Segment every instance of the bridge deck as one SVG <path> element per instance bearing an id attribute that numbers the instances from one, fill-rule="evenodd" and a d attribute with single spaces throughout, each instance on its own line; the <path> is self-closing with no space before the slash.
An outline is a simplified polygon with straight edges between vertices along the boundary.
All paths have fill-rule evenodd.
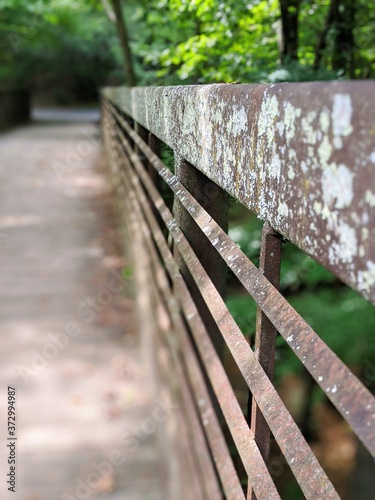
<path id="1" fill-rule="evenodd" d="M 160 458 L 157 429 L 164 424 L 161 418 L 147 427 L 154 415 L 171 414 L 151 394 L 135 325 L 134 308 L 128 281 L 120 280 L 124 265 L 114 215 L 113 196 L 108 184 L 97 127 L 92 121 L 93 114 L 72 113 L 60 116 L 64 122 L 51 121 L 57 113 L 36 114 L 43 119 L 0 135 L 0 281 L 0 305 L 1 449 L 2 463 L 1 498 L 13 498 L 3 485 L 7 470 L 5 424 L 7 386 L 15 386 L 17 393 L 17 498 L 25 500 L 50 500 L 80 498 L 121 500 L 165 498 L 162 490 L 163 462 Z"/>

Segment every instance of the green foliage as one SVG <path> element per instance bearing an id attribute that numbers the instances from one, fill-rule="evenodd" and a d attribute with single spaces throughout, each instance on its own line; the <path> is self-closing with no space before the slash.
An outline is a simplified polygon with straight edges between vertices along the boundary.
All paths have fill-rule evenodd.
<path id="1" fill-rule="evenodd" d="M 289 500 L 299 500 L 303 498 L 304 498 L 303 492 L 297 482 L 291 482 L 286 484 L 284 493 L 286 498 Z"/>
<path id="2" fill-rule="evenodd" d="M 324 50 L 318 67 L 314 68 L 317 42 L 324 31 L 330 4 L 329 0 L 318 0 L 314 3 L 301 1 L 299 13 L 299 37 L 298 60 L 280 62 L 281 32 L 280 6 L 278 0 L 254 0 L 247 2 L 208 0 L 127 0 L 124 4 L 124 16 L 128 26 L 138 79 L 141 85 L 160 85 L 223 82 L 274 82 L 347 78 L 352 71 L 354 77 L 374 77 L 375 53 L 375 33 L 372 28 L 375 20 L 374 4 L 365 0 L 356 1 L 354 20 L 344 21 L 353 25 L 353 47 L 342 45 L 343 56 L 352 59 L 352 70 L 337 66 L 337 24 L 330 25 L 327 31 Z M 123 80 L 121 68 L 121 52 L 114 27 L 107 18 L 99 0 L 83 0 L 79 2 L 72 0 L 0 0 L 0 80 L 2 86 L 35 86 L 42 80 L 49 88 L 62 80 L 75 91 L 88 96 L 90 89 L 110 82 L 117 83 Z"/>
<path id="3" fill-rule="evenodd" d="M 253 337 L 255 333 L 256 311 L 256 304 L 248 294 L 242 295 L 233 294 L 228 296 L 226 300 L 226 304 L 234 319 L 240 328 L 243 333 L 246 337 Z"/>
<path id="4" fill-rule="evenodd" d="M 374 307 L 352 290 L 344 286 L 336 287 L 325 286 L 316 291 L 308 289 L 289 298 L 291 304 L 319 334 L 328 345 L 346 364 L 353 366 L 360 365 L 365 358 L 375 359 L 375 346 L 373 342 L 373 336 L 375 329 L 375 320 Z"/>
<path id="5" fill-rule="evenodd" d="M 321 80 L 347 78 L 350 74 L 348 67 L 335 67 L 334 60 L 337 25 L 331 25 L 327 31 L 326 42 L 321 63 L 314 69 L 317 42 L 324 31 L 330 2 L 326 0 L 319 0 L 313 3 L 302 0 L 299 12 L 299 38 L 298 61 L 280 62 L 281 28 L 279 0 L 255 0 L 248 2 L 209 0 L 155 0 L 151 1 L 127 2 L 127 9 L 133 41 L 133 49 L 137 58 L 142 84 L 210 83 L 217 82 L 265 82 Z M 352 48 L 344 44 L 339 49 L 349 58 L 354 53 L 354 77 L 368 77 L 374 74 L 375 56 L 375 36 L 372 28 L 375 20 L 375 9 L 372 3 L 365 0 L 356 1 L 354 25 L 354 39 Z"/>
<path id="6" fill-rule="evenodd" d="M 259 254 L 261 233 L 263 224 L 255 215 L 246 212 L 246 216 L 238 219 L 234 219 L 236 212 L 239 207 L 242 212 L 242 206 L 236 202 L 230 212 L 230 216 L 229 235 L 246 255 L 251 260 L 257 265 L 259 261 Z"/>
<path id="7" fill-rule="evenodd" d="M 174 153 L 172 149 L 165 144 L 161 143 L 160 157 L 163 162 L 170 171 L 174 174 Z M 159 178 L 159 188 L 163 198 L 167 205 L 170 210 L 172 210 L 174 201 L 174 197 L 173 192 L 169 186 L 167 185 L 165 181 Z"/>
<path id="8" fill-rule="evenodd" d="M 133 267 L 131 266 L 127 266 L 122 269 L 122 277 L 126 280 L 132 279 L 134 274 Z"/>
<path id="9" fill-rule="evenodd" d="M 302 252 L 296 250 L 294 246 L 288 243 L 283 246 L 283 256 L 281 268 L 280 286 L 282 290 L 286 290 L 290 293 L 300 290 L 302 288 L 314 289 L 322 285 L 337 284 L 337 279 L 328 271 L 314 260 Z"/>
<path id="10" fill-rule="evenodd" d="M 278 54 L 276 33 L 272 26 L 278 15 L 277 1 L 261 1 L 256 4 L 245 4 L 233 1 L 221 2 L 213 0 L 198 0 L 194 2 L 177 0 L 170 2 L 158 2 L 158 7 L 163 7 L 163 14 L 168 16 L 171 22 L 176 25 L 169 37 L 173 36 L 159 57 L 160 68 L 156 74 L 160 77 L 165 78 L 173 74 L 178 76 L 181 81 L 206 83 L 210 82 L 251 81 L 257 79 L 275 66 Z M 256 64 L 254 64 L 253 46 L 257 46 Z"/>
<path id="11" fill-rule="evenodd" d="M 96 89 L 106 81 L 110 75 L 115 75 L 118 70 L 118 46 L 113 28 L 102 12 L 98 11 L 94 1 L 76 2 L 72 0 L 46 1 L 38 0 L 29 2 L 17 0 L 8 1 L 2 0 L 0 4 L 1 13 L 0 34 L 0 78 L 2 87 L 59 87 L 59 95 L 69 97 L 69 93 L 76 94 L 82 98 L 91 99 L 96 98 Z"/>
<path id="12" fill-rule="evenodd" d="M 280 285 L 282 293 L 296 310 L 311 326 L 335 353 L 347 364 L 362 373 L 364 360 L 375 360 L 375 346 L 373 342 L 375 327 L 375 308 L 355 292 L 344 285 L 327 270 L 290 243 L 283 243 Z M 243 208 L 239 203 L 235 203 L 230 209 L 231 221 L 229 234 L 242 250 L 254 263 L 258 265 L 262 222 Z M 245 336 L 252 337 L 255 333 L 256 305 L 250 297 L 232 283 L 227 301 L 227 306 Z M 277 349 L 276 380 L 288 374 L 301 372 L 304 368 L 282 337 L 278 335 L 276 343 Z"/>
<path id="13" fill-rule="evenodd" d="M 194 19 L 191 15 L 185 16 L 179 16 L 175 10 L 172 2 L 162 1 L 130 1 L 125 3 L 125 17 L 128 21 L 128 26 L 132 42 L 132 48 L 135 58 L 137 74 L 141 85 L 171 85 L 181 83 L 180 77 L 173 71 L 163 71 L 161 62 L 170 47 L 174 47 L 183 39 L 188 38 L 194 29 Z"/>

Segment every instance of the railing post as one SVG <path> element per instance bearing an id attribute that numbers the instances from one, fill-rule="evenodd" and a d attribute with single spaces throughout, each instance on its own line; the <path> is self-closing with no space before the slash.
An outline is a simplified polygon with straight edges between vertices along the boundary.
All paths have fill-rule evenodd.
<path id="1" fill-rule="evenodd" d="M 262 311 L 258 306 L 257 313 L 255 343 L 254 352 L 268 377 L 272 382 L 273 378 L 275 359 L 275 343 L 277 331 L 274 325 Z M 275 288 L 279 288 L 281 256 L 282 238 L 267 222 L 263 225 L 260 256 L 260 269 L 266 277 Z M 254 435 L 256 443 L 266 463 L 268 461 L 270 441 L 270 430 L 261 411 L 249 392 L 248 421 Z M 249 486 L 247 496 L 248 500 L 255 500 L 255 494 Z"/>
<path id="2" fill-rule="evenodd" d="M 179 180 L 219 225 L 227 232 L 228 226 L 228 194 L 175 152 L 175 174 Z M 226 264 L 205 236 L 179 201 L 175 199 L 173 208 L 174 216 L 177 222 L 219 293 L 224 297 L 226 289 Z M 219 355 L 223 354 L 224 341 L 210 312 L 187 268 L 180 257 L 176 254 L 176 259 L 179 264 L 184 277 L 214 345 Z"/>
<path id="3" fill-rule="evenodd" d="M 155 135 L 150 132 L 149 131 L 147 141 L 149 146 L 155 154 L 159 157 L 160 157 L 161 149 L 161 142 Z M 160 178 L 155 169 L 149 161 L 147 164 L 147 170 L 155 185 L 158 185 L 159 183 Z"/>
<path id="4" fill-rule="evenodd" d="M 134 129 L 136 133 L 140 136 L 142 140 L 148 143 L 148 138 L 149 134 L 148 130 L 141 125 L 137 122 L 135 122 L 134 125 Z M 136 144 L 134 148 L 135 153 L 139 156 L 143 164 L 147 163 L 144 155 L 140 149 Z"/>
<path id="5" fill-rule="evenodd" d="M 273 384 L 275 338 L 278 331 L 295 355 L 371 453 L 375 454 L 374 399 L 368 390 L 279 292 L 281 234 L 335 273 L 341 279 L 375 303 L 374 252 L 374 184 L 370 182 L 375 148 L 369 128 L 361 125 L 371 123 L 371 98 L 374 88 L 366 82 L 332 82 L 278 86 L 217 86 L 143 90 L 131 93 L 130 89 L 108 90 L 106 137 L 115 172 L 121 181 L 120 194 L 128 209 L 123 211 L 129 233 L 127 242 L 135 247 L 135 273 L 142 287 L 139 291 L 144 329 L 151 339 L 162 332 L 179 369 L 174 371 L 163 354 L 160 359 L 167 380 L 186 385 L 188 402 L 191 391 L 191 414 L 187 403 L 180 414 L 187 423 L 185 442 L 193 441 L 192 462 L 207 451 L 214 462 L 227 498 L 243 498 L 239 471 L 233 484 L 221 459 L 223 447 L 217 445 L 210 414 L 216 410 L 230 432 L 248 477 L 247 499 L 279 498 L 271 473 L 266 466 L 271 432 L 281 453 L 306 498 L 339 498 L 335 490 Z M 227 195 L 215 183 L 230 191 L 237 200 L 267 222 L 263 229 L 259 270 L 218 226 L 227 229 Z M 258 306 L 254 352 L 221 298 L 225 293 L 226 265 L 230 269 Z M 230 382 L 225 363 L 219 359 L 211 344 L 208 332 L 220 356 L 224 347 L 223 337 L 250 391 L 247 422 Z M 175 172 L 180 184 L 164 164 L 150 153 L 150 148 L 157 154 L 160 145 L 158 137 L 169 148 L 175 148 Z M 192 247 L 192 253 L 170 213 L 170 197 L 167 208 L 161 196 L 168 185 L 174 194 L 174 217 Z M 162 187 L 158 194 L 144 170 L 151 169 L 151 163 L 160 175 L 154 182 Z M 189 474 L 186 491 L 203 476 L 202 482 L 207 484 L 206 474 Z M 204 377 L 214 404 L 207 407 L 208 396 L 199 389 Z M 199 165 L 202 173 L 180 156 L 183 150 L 194 165 Z M 150 341 L 150 367 L 157 349 Z M 196 437 L 197 427 L 205 433 L 202 445 Z M 203 469 L 204 460 L 196 460 L 197 470 Z M 143 149 L 139 136 L 151 147 Z M 136 121 L 149 126 L 149 134 Z M 177 438 L 184 435 L 176 424 Z M 181 278 L 176 261 L 192 296 Z M 201 420 L 201 425 L 195 426 L 196 414 Z M 361 161 L 361 169 L 356 168 L 358 157 Z M 293 151 L 293 155 L 285 156 L 285 150 Z M 311 163 L 312 155 L 320 160 Z M 236 495 L 231 490 L 234 483 Z"/>

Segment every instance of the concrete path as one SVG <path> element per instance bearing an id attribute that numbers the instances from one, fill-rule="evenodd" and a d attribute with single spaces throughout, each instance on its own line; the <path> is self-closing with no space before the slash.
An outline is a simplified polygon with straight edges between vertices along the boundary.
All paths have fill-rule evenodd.
<path id="1" fill-rule="evenodd" d="M 140 351 L 131 296 L 131 280 L 122 280 L 123 261 L 115 221 L 113 197 L 106 178 L 107 170 L 95 123 L 81 120 L 97 118 L 95 114 L 73 113 L 69 124 L 69 113 L 63 113 L 64 124 L 54 121 L 56 114 L 43 112 L 34 114 L 41 121 L 3 133 L 0 137 L 0 319 L 0 455 L 1 459 L 0 498 L 23 500 L 99 499 L 103 500 L 164 499 L 161 478 L 165 471 L 157 446 L 157 430 L 173 411 L 165 403 L 152 399 Z M 6 421 L 7 403 L 7 386 L 16 387 L 16 494 L 7 490 L 8 458 L 11 450 Z"/>

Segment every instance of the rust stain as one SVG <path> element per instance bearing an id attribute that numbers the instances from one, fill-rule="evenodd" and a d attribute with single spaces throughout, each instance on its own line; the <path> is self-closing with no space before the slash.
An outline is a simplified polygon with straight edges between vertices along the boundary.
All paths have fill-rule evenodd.
<path id="1" fill-rule="evenodd" d="M 264 85 L 219 85 L 124 89 L 110 88 L 103 90 L 105 96 L 175 150 L 183 157 L 264 220 L 269 222 L 277 231 L 371 301 L 375 303 L 375 246 L 370 243 L 375 237 L 375 177 L 373 173 L 375 158 L 375 139 L 370 127 L 375 113 L 375 82 L 316 82 L 310 83 Z M 362 233 L 363 224 L 370 230 L 367 238 Z"/>
<path id="2" fill-rule="evenodd" d="M 288 303 L 277 290 L 278 271 L 257 269 L 123 118 L 118 109 L 132 116 L 213 180 L 270 223 L 272 227 L 306 251 L 371 300 L 375 298 L 375 256 L 371 243 L 374 231 L 375 186 L 373 176 L 365 181 L 375 161 L 375 144 L 357 125 L 368 117 L 368 105 L 362 97 L 374 89 L 374 83 L 297 84 L 262 86 L 205 86 L 150 89 L 104 90 L 104 109 L 118 138 L 119 159 L 123 154 L 135 169 L 127 168 L 127 174 L 136 187 L 140 180 L 174 240 L 253 395 L 257 408 L 272 432 L 307 498 L 339 498 L 279 397 L 269 378 L 272 374 L 271 362 L 273 343 L 257 356 L 252 351 L 151 180 L 138 154 L 132 150 L 130 142 L 164 180 L 261 309 L 258 341 L 278 331 L 366 446 L 375 456 L 375 400 L 371 394 Z M 277 492 L 272 489 L 272 497 L 265 494 L 270 485 L 256 442 L 258 430 L 253 426 L 255 434 L 245 425 L 221 364 L 201 323 L 194 304 L 184 288 L 183 281 L 165 242 L 161 243 L 154 214 L 150 211 L 145 216 L 157 239 L 160 251 L 174 286 L 177 299 L 194 336 L 200 354 L 250 478 L 251 486 L 260 498 L 277 498 Z M 146 203 L 143 192 L 135 188 L 142 212 Z M 263 456 L 267 454 L 267 432 L 260 446 Z M 269 265 L 270 250 L 264 260 L 263 267 Z"/>

